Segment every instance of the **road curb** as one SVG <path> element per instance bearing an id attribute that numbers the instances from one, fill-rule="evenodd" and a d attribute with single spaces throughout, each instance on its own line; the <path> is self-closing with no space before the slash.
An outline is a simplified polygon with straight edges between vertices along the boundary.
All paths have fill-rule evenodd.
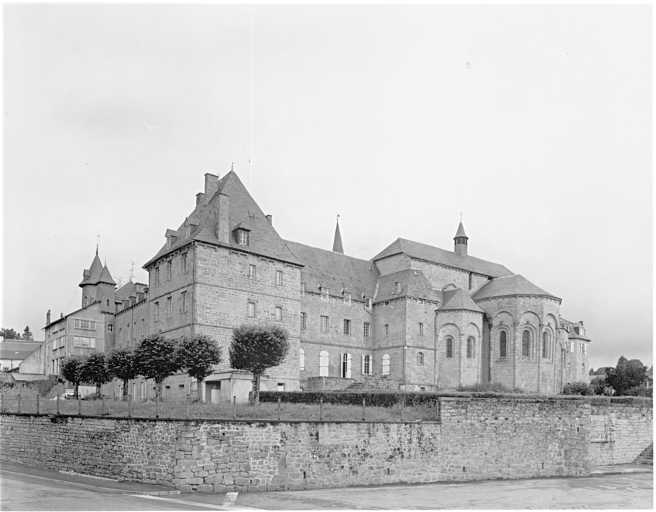
<path id="1" fill-rule="evenodd" d="M 4 469 L 0 469 L 0 473 L 6 473 L 24 476 L 31 478 L 41 479 L 82 488 L 93 490 L 97 492 L 113 494 L 138 495 L 151 496 L 179 495 L 181 491 L 177 490 L 157 491 L 135 491 L 90 485 L 77 482 L 33 475 Z"/>

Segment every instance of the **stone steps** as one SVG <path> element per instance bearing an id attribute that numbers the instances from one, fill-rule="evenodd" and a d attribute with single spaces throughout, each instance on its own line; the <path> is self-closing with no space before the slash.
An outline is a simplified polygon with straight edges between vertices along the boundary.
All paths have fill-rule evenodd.
<path id="1" fill-rule="evenodd" d="M 635 463 L 638 464 L 653 465 L 653 444 L 646 449 L 636 458 Z"/>

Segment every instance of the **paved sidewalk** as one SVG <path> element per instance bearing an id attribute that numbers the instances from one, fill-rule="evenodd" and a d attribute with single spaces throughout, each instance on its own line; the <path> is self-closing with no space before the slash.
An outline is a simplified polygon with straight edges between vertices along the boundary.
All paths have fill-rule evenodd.
<path id="1" fill-rule="evenodd" d="M 155 496 L 164 495 L 181 494 L 178 490 L 162 486 L 156 485 L 116 480 L 73 473 L 64 473 L 53 470 L 38 468 L 16 463 L 0 462 L 0 478 L 5 474 L 10 473 L 28 475 L 33 478 L 40 478 L 64 483 L 97 492 L 142 495 L 150 495 Z"/>

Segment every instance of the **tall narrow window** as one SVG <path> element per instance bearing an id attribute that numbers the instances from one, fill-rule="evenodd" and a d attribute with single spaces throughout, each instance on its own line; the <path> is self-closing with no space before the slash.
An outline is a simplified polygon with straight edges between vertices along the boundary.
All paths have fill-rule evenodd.
<path id="1" fill-rule="evenodd" d="M 255 317 L 255 303 L 253 302 L 248 302 L 247 305 L 247 316 L 250 317 Z"/>
<path id="2" fill-rule="evenodd" d="M 282 285 L 283 283 L 283 272 L 279 270 L 277 270 L 276 273 L 276 285 Z"/>
<path id="3" fill-rule="evenodd" d="M 249 279 L 255 279 L 256 277 L 256 266 L 251 264 L 249 266 L 249 271 L 248 275 Z"/>
<path id="4" fill-rule="evenodd" d="M 475 356 L 475 342 L 474 338 L 470 337 L 467 340 L 467 358 L 474 358 Z"/>
<path id="5" fill-rule="evenodd" d="M 343 353 L 341 357 L 341 378 L 351 378 L 351 354 L 347 353 Z"/>
<path id="6" fill-rule="evenodd" d="M 549 357 L 549 335 L 546 331 L 545 333 L 544 331 L 543 336 L 542 357 L 546 359 L 547 358 Z"/>
<path id="7" fill-rule="evenodd" d="M 154 307 L 154 320 L 155 322 L 159 321 L 159 302 L 155 302 Z"/>
<path id="8" fill-rule="evenodd" d="M 499 357 L 503 359 L 507 358 L 507 335 L 505 331 L 501 331 L 499 334 Z"/>
<path id="9" fill-rule="evenodd" d="M 453 358 L 453 340 L 451 337 L 447 337 L 446 340 L 446 357 L 449 358 Z"/>
<path id="10" fill-rule="evenodd" d="M 160 270 L 158 265 L 155 270 L 155 284 L 158 285 L 160 284 Z"/>
<path id="11" fill-rule="evenodd" d="M 365 297 L 365 308 L 370 309 L 372 306 L 372 299 L 369 297 Z"/>
<path id="12" fill-rule="evenodd" d="M 382 374 L 385 375 L 389 375 L 390 373 L 390 358 L 389 354 L 384 354 L 382 360 Z"/>
<path id="13" fill-rule="evenodd" d="M 321 316 L 320 319 L 320 328 L 322 332 L 328 332 L 329 318 L 328 316 Z"/>
<path id="14" fill-rule="evenodd" d="M 423 323 L 419 323 L 419 335 L 422 336 L 424 335 L 424 325 Z"/>
<path id="15" fill-rule="evenodd" d="M 345 335 L 350 335 L 351 333 L 351 320 L 347 319 L 344 319 L 344 327 L 343 331 Z"/>
<path id="16" fill-rule="evenodd" d="M 167 273 L 167 280 L 170 281 L 172 277 L 172 262 L 170 261 L 168 261 L 166 265 Z"/>
<path id="17" fill-rule="evenodd" d="M 305 283 L 303 282 L 301 282 L 301 290 L 300 294 L 303 295 L 305 295 L 306 290 Z"/>
<path id="18" fill-rule="evenodd" d="M 236 236 L 238 244 L 244 246 L 248 246 L 248 241 L 249 243 L 248 236 L 248 231 L 247 231 L 243 229 L 238 229 L 237 232 L 237 236 Z"/>
<path id="19" fill-rule="evenodd" d="M 183 313 L 187 311 L 187 292 L 182 292 L 181 295 L 181 310 Z"/>
<path id="20" fill-rule="evenodd" d="M 522 336 L 522 356 L 525 357 L 529 357 L 530 355 L 530 331 L 528 330 L 524 330 Z"/>
<path id="21" fill-rule="evenodd" d="M 320 354 L 320 361 L 319 376 L 329 376 L 329 355 L 327 351 L 321 351 Z"/>
<path id="22" fill-rule="evenodd" d="M 283 309 L 282 307 L 276 306 L 275 309 L 275 320 L 278 321 L 282 321 L 282 317 Z"/>
<path id="23" fill-rule="evenodd" d="M 367 338 L 370 337 L 370 324 L 369 322 L 365 322 L 364 324 L 363 331 L 363 337 Z"/>
<path id="24" fill-rule="evenodd" d="M 371 375 L 371 356 L 369 355 L 363 355 L 362 358 L 362 374 L 365 375 Z"/>
<path id="25" fill-rule="evenodd" d="M 346 293 L 344 297 L 344 303 L 347 305 L 351 305 L 352 301 L 351 297 L 352 297 L 351 293 Z"/>
<path id="26" fill-rule="evenodd" d="M 305 349 L 301 348 L 299 350 L 299 368 L 300 370 L 304 370 L 305 369 L 304 367 L 305 357 L 304 350 Z"/>
<path id="27" fill-rule="evenodd" d="M 385 336 L 388 336 L 389 334 L 389 324 L 385 324 L 384 328 Z"/>
<path id="28" fill-rule="evenodd" d="M 172 315 L 172 297 L 168 297 L 167 300 L 167 317 L 171 317 Z"/>
<path id="29" fill-rule="evenodd" d="M 424 355 L 422 352 L 418 352 L 417 357 L 417 364 L 420 365 L 424 365 Z"/>
<path id="30" fill-rule="evenodd" d="M 302 312 L 301 315 L 301 328 L 302 330 L 306 330 L 307 328 L 307 314 L 304 312 Z"/>
<path id="31" fill-rule="evenodd" d="M 187 253 L 183 253 L 185 254 L 182 254 L 181 259 L 182 270 L 185 274 L 187 271 Z"/>

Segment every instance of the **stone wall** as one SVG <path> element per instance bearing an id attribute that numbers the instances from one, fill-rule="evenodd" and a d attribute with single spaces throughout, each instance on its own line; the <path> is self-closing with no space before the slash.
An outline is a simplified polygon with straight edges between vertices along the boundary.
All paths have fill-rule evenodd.
<path id="1" fill-rule="evenodd" d="M 48 468 L 171 486 L 186 492 L 214 492 L 312 488 L 407 483 L 588 475 L 592 466 L 606 460 L 593 444 L 608 421 L 615 436 L 614 460 L 622 461 L 639 453 L 651 443 L 651 406 L 595 405 L 581 401 L 453 399 L 441 398 L 438 409 L 438 421 L 417 423 L 251 421 L 167 420 L 14 414 L 3 414 L 0 426 L 0 459 Z"/>

